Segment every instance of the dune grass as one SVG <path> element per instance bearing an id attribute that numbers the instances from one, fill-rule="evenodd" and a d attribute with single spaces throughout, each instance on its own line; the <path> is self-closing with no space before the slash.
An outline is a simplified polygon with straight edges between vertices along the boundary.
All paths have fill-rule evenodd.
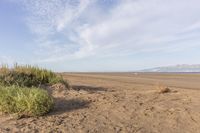
<path id="1" fill-rule="evenodd" d="M 25 87 L 30 87 L 35 86 L 33 87 L 38 87 L 41 85 L 52 85 L 58 83 L 62 83 L 66 85 L 66 87 L 68 87 L 68 83 L 65 81 L 64 81 L 62 77 L 57 75 L 51 71 L 44 69 L 38 68 L 40 67 L 35 67 L 28 65 L 22 66 L 16 65 L 12 68 L 7 68 L 9 67 L 5 65 L 2 65 L 1 69 L 0 67 L 0 84 L 3 85 L 9 86 L 11 85 L 15 85 Z"/>
<path id="2" fill-rule="evenodd" d="M 16 114 L 21 117 L 24 116 L 39 116 L 43 115 L 47 113 L 52 109 L 54 104 L 53 99 L 47 92 L 48 91 L 38 88 L 34 88 L 36 87 L 31 88 L 15 86 L 0 86 L 0 112 L 5 113 L 12 114 Z"/>
<path id="3" fill-rule="evenodd" d="M 29 66 L 31 65 L 20 66 L 16 64 L 14 67 L 10 68 L 6 65 L 2 65 L 2 67 L 0 67 L 0 112 L 2 113 L 13 114 L 17 114 L 17 116 L 39 116 L 43 115 L 47 113 L 53 108 L 54 104 L 53 98 L 49 95 L 47 91 L 41 88 L 40 87 L 48 85 L 52 85 L 57 83 L 61 83 L 65 85 L 67 87 L 69 87 L 68 83 L 60 76 L 51 71 L 37 67 Z"/>

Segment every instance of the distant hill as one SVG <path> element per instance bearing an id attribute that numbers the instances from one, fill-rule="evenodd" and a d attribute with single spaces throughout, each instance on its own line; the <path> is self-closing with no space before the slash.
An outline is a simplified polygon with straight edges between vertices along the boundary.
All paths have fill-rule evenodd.
<path id="1" fill-rule="evenodd" d="M 154 68 L 141 70 L 140 72 L 200 72 L 200 64 L 191 65 L 183 64 L 184 65 L 169 66 L 162 67 L 158 67 Z"/>

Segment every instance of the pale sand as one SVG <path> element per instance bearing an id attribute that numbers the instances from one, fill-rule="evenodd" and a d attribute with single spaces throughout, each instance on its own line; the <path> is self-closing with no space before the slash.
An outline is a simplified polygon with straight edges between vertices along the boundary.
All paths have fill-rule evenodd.
<path id="1" fill-rule="evenodd" d="M 138 73 L 140 74 L 126 73 L 111 73 L 107 74 L 103 73 L 87 73 L 83 74 L 77 73 L 65 73 L 64 78 L 68 79 L 73 89 L 66 91 L 61 89 L 53 90 L 53 94 L 56 99 L 56 107 L 51 113 L 45 116 L 37 118 L 24 118 L 19 120 L 11 119 L 6 116 L 0 116 L 0 132 L 4 133 L 25 132 L 29 133 L 34 132 L 48 133 L 49 132 L 56 133 L 54 132 L 63 133 L 102 133 L 200 133 L 200 75 L 196 74 L 146 74 Z M 166 93 L 159 93 L 159 86 L 163 87 L 168 86 L 171 91 Z"/>

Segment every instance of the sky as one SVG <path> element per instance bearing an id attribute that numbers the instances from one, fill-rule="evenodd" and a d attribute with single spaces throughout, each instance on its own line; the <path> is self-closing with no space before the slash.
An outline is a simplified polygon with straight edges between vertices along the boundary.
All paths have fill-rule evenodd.
<path id="1" fill-rule="evenodd" d="M 29 64 L 47 68 L 55 71 L 86 72 L 100 71 L 104 72 L 111 71 L 131 71 L 161 66 L 165 66 L 181 64 L 200 64 L 200 15 L 199 0 L 109 0 L 0 0 L 0 63 L 5 63 L 11 65 L 17 62 L 20 64 Z"/>

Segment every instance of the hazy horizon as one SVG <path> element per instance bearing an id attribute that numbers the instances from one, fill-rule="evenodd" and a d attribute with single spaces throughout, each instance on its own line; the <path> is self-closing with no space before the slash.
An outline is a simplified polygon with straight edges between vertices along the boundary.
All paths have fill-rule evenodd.
<path id="1" fill-rule="evenodd" d="M 120 72 L 133 71 L 164 66 L 171 66 L 179 64 L 200 64 L 200 51 L 200 40 L 199 36 L 200 32 L 200 22 L 199 7 L 200 1 L 196 0 L 171 0 L 167 1 L 157 0 L 50 0 L 46 1 L 42 0 L 0 0 L 0 37 L 0 63 L 12 64 L 16 62 L 20 64 L 30 64 L 48 68 L 55 71 L 64 72 L 113 72 L 122 71 Z"/>

